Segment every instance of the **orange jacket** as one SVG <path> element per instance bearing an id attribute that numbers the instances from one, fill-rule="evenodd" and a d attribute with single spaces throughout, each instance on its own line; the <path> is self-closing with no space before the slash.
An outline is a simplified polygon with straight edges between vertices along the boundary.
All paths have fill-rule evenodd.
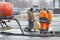
<path id="1" fill-rule="evenodd" d="M 39 19 L 40 17 L 47 18 L 48 18 L 47 12 L 45 10 L 41 10 L 39 14 Z"/>
<path id="2" fill-rule="evenodd" d="M 48 18 L 48 20 L 51 20 L 52 18 L 52 13 L 51 15 L 52 12 L 50 10 L 48 14 L 47 12 Z"/>

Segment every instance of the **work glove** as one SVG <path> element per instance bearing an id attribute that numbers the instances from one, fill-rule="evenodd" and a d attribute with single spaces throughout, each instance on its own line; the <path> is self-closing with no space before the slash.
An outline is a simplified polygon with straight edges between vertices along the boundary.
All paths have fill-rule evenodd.
<path id="1" fill-rule="evenodd" d="M 30 20 L 33 22 L 35 22 L 35 20 Z"/>
<path id="2" fill-rule="evenodd" d="M 52 21 L 53 20 L 49 20 L 48 23 L 50 24 Z"/>

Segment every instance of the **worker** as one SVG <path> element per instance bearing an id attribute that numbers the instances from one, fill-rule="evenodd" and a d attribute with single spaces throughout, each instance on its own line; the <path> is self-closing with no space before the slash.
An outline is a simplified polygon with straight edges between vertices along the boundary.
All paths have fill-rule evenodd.
<path id="1" fill-rule="evenodd" d="M 29 9 L 27 13 L 28 13 L 27 19 L 29 23 L 28 25 L 30 25 L 24 29 L 28 29 L 28 31 L 32 31 L 31 30 L 34 26 L 34 22 L 33 24 L 34 20 L 34 17 L 33 8 L 30 8 L 30 11 Z"/>
<path id="2" fill-rule="evenodd" d="M 46 25 L 48 21 L 48 17 L 47 13 L 46 8 L 45 8 L 41 10 L 39 14 L 39 18 L 40 26 L 40 33 L 46 33 L 47 25 Z"/>
<path id="3" fill-rule="evenodd" d="M 52 12 L 49 10 L 47 10 L 48 19 L 47 26 L 47 32 L 49 28 L 52 21 Z"/>

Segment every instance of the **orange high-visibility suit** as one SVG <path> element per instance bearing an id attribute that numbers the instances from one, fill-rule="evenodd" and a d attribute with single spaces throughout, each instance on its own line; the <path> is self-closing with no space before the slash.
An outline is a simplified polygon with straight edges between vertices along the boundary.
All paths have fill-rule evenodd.
<path id="1" fill-rule="evenodd" d="M 47 24 L 47 29 L 48 27 L 49 29 L 50 25 L 52 18 L 52 13 L 51 15 L 52 12 L 48 10 L 48 12 L 47 13 L 49 22 Z"/>
<path id="2" fill-rule="evenodd" d="M 39 14 L 40 24 L 40 30 L 46 30 L 47 29 L 47 25 L 46 25 L 48 21 L 48 17 L 47 12 L 46 10 L 41 10 Z M 43 21 L 46 20 L 46 22 Z M 43 19 L 42 21 L 40 20 Z"/>

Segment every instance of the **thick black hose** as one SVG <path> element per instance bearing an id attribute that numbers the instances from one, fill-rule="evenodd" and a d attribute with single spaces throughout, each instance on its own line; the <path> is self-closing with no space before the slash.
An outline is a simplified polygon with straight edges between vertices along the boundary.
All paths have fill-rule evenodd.
<path id="1" fill-rule="evenodd" d="M 17 22 L 22 33 L 23 35 L 24 33 L 18 20 L 14 18 L 12 19 L 15 20 Z"/>

